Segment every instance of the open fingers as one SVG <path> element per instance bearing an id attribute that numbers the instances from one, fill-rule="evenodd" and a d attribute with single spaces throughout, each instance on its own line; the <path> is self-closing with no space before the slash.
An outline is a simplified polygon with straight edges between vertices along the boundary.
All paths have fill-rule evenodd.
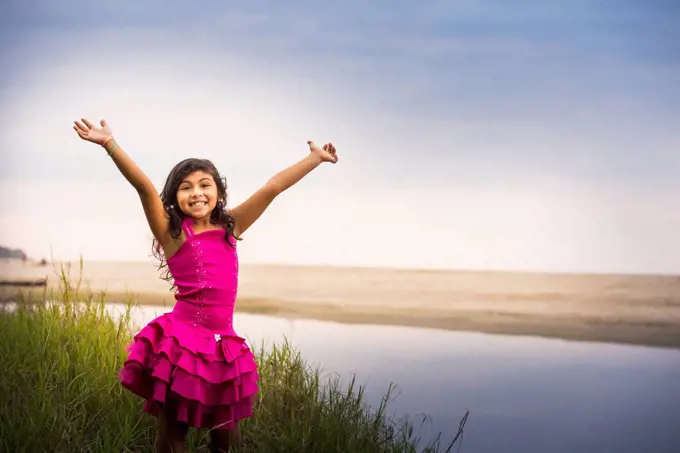
<path id="1" fill-rule="evenodd" d="M 76 126 L 73 126 L 74 129 L 78 134 L 81 138 L 85 139 L 87 136 L 87 132 L 84 131 Z"/>
<path id="2" fill-rule="evenodd" d="M 87 133 L 89 129 L 81 123 L 78 121 L 74 121 L 75 126 L 77 129 L 78 130 Z"/>
<path id="3" fill-rule="evenodd" d="M 80 118 L 87 127 L 89 129 L 93 128 L 93 126 L 87 119 L 83 118 Z"/>

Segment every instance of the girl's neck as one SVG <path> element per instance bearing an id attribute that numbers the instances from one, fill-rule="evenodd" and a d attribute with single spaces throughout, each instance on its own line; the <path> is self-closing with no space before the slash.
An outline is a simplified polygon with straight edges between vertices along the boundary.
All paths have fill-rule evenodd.
<path id="1" fill-rule="evenodd" d="M 192 217 L 191 219 L 193 228 L 195 232 L 200 232 L 213 229 L 216 229 L 210 218 L 210 217 L 202 219 L 197 219 Z"/>
<path id="2" fill-rule="evenodd" d="M 210 218 L 197 219 L 192 217 L 191 220 L 194 227 L 197 227 L 202 229 L 209 228 L 213 225 L 212 224 Z"/>

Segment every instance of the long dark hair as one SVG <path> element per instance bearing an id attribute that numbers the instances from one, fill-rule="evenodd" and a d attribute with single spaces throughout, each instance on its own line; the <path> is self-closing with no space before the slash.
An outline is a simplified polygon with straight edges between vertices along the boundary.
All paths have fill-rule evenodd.
<path id="1" fill-rule="evenodd" d="M 216 184 L 218 193 L 216 206 L 211 213 L 210 217 L 211 223 L 222 226 L 225 230 L 225 241 L 234 248 L 235 244 L 232 240 L 241 240 L 234 235 L 235 219 L 227 210 L 227 183 L 225 178 L 221 177 L 213 163 L 208 159 L 189 158 L 178 163 L 171 171 L 166 180 L 160 196 L 169 220 L 169 233 L 175 239 L 179 239 L 182 231 L 182 223 L 186 216 L 178 206 L 177 193 L 182 182 L 187 176 L 196 171 L 202 171 L 210 174 Z M 172 282 L 172 278 L 160 243 L 154 238 L 152 245 L 152 253 L 159 261 L 158 270 L 166 269 L 161 279 Z"/>

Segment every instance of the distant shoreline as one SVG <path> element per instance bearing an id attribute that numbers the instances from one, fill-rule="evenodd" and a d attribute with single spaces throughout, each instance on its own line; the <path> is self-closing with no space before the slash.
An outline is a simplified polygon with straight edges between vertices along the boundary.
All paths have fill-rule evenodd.
<path id="1" fill-rule="evenodd" d="M 525 273 L 505 271 L 456 271 L 288 265 L 255 265 L 242 263 L 236 308 L 238 312 L 270 315 L 289 318 L 305 318 L 352 324 L 376 324 L 486 333 L 545 337 L 579 341 L 594 341 L 659 347 L 680 348 L 680 276 L 562 274 Z M 175 300 L 170 283 L 161 280 L 157 269 L 148 262 L 105 262 L 85 261 L 81 275 L 79 262 L 71 262 L 67 271 L 72 286 L 79 284 L 95 293 L 105 292 L 108 302 L 124 302 L 131 299 L 138 305 L 166 306 L 170 310 Z M 48 277 L 48 286 L 56 285 L 58 266 L 37 267 L 14 262 L 0 261 L 0 281 L 34 281 Z M 0 300 L 15 300 L 19 287 L 0 286 Z M 41 296 L 45 288 L 23 288 L 23 292 Z"/>
<path id="2" fill-rule="evenodd" d="M 239 297 L 236 304 L 236 312 L 268 315 L 286 318 L 301 318 L 352 324 L 366 324 L 429 328 L 444 330 L 541 337 L 577 341 L 618 343 L 632 345 L 680 349 L 680 323 L 672 321 L 651 323 L 647 322 L 608 320 L 595 317 L 556 315 L 542 315 L 477 311 L 476 310 L 392 308 L 387 312 L 380 307 L 364 307 L 340 306 L 330 303 L 303 303 L 282 300 Z M 169 298 L 150 293 L 138 294 L 134 296 L 139 305 L 166 305 L 170 311 L 174 302 L 168 303 Z M 122 302 L 130 295 L 123 293 L 108 293 L 108 300 Z"/>
<path id="3" fill-rule="evenodd" d="M 387 311 L 379 307 L 363 307 L 341 306 L 330 303 L 313 303 L 246 297 L 238 297 L 235 312 L 273 316 L 291 319 L 311 319 L 345 324 L 384 325 L 436 329 L 442 330 L 506 335 L 529 336 L 570 341 L 613 343 L 626 345 L 680 349 L 680 322 L 674 320 L 650 322 L 643 320 L 629 320 L 625 321 L 604 319 L 600 317 L 575 315 L 506 313 L 474 310 L 393 308 Z M 175 304 L 173 294 L 118 292 L 105 292 L 107 303 L 125 303 L 131 299 L 135 305 L 148 306 L 165 306 L 169 312 Z M 34 294 L 42 294 L 43 290 L 32 290 Z M 7 298 L 0 297 L 0 302 L 8 302 Z"/>
<path id="4" fill-rule="evenodd" d="M 380 266 L 337 264 L 299 264 L 268 262 L 241 262 L 243 266 L 250 267 L 271 268 L 308 269 L 329 269 L 367 271 L 375 271 L 441 273 L 482 274 L 495 275 L 493 274 L 559 276 L 590 277 L 641 277 L 680 278 L 680 273 L 650 273 L 575 271 L 565 271 L 528 269 L 524 270 L 520 269 L 466 268 L 439 268 L 391 266 Z M 128 264 L 141 265 L 139 264 L 149 265 L 156 270 L 158 262 L 154 260 L 122 260 L 118 261 L 100 260 L 88 260 L 84 263 L 114 264 L 123 265 Z M 77 265 L 79 261 L 63 261 L 57 260 L 53 263 L 48 263 L 47 266 L 57 265 L 60 263 Z"/>

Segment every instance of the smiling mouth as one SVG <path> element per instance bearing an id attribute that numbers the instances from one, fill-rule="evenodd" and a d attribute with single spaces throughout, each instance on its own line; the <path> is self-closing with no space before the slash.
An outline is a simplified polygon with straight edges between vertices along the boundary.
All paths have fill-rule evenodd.
<path id="1" fill-rule="evenodd" d="M 201 207 L 207 205 L 207 202 L 203 201 L 197 201 L 189 203 L 189 207 Z"/>

